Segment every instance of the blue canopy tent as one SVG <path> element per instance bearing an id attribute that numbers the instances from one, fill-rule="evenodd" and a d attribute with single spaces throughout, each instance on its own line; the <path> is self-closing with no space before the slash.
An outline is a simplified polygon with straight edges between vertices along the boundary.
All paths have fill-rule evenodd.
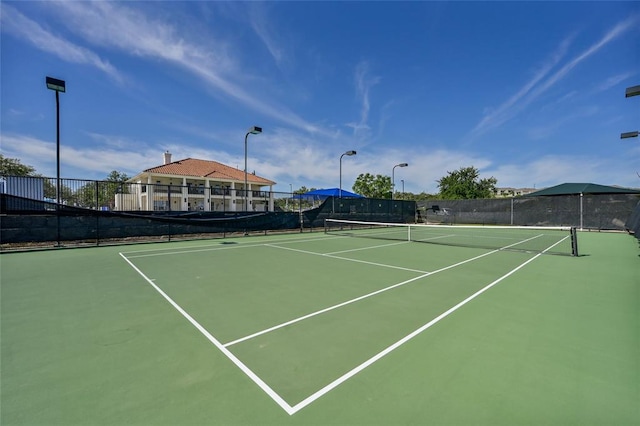
<path id="1" fill-rule="evenodd" d="M 297 199 L 319 200 L 323 200 L 331 196 L 335 197 L 350 198 L 364 198 L 363 196 L 343 189 L 342 188 L 341 192 L 339 188 L 331 188 L 329 189 L 320 189 L 312 191 L 302 194 L 298 194 L 293 197 Z"/>

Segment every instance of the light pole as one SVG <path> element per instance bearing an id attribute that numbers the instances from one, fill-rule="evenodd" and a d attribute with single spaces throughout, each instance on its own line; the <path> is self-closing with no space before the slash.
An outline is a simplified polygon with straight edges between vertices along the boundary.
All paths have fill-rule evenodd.
<path id="1" fill-rule="evenodd" d="M 59 93 L 67 91 L 65 81 L 46 76 L 46 85 L 48 89 L 55 91 L 56 107 L 56 157 L 57 171 L 56 180 L 57 178 L 56 187 L 56 201 L 59 205 L 61 201 L 60 174 L 60 118 L 59 97 Z"/>
<path id="2" fill-rule="evenodd" d="M 394 179 L 394 172 L 396 167 L 407 167 L 408 165 L 408 163 L 399 163 L 401 164 L 396 164 L 392 169 L 392 185 L 391 198 L 393 201 L 394 197 L 394 186 L 395 188 Z"/>
<path id="3" fill-rule="evenodd" d="M 404 194 L 405 190 L 404 189 L 404 179 L 401 180 L 402 186 L 402 190 L 403 200 L 404 198 Z"/>
<path id="4" fill-rule="evenodd" d="M 249 134 L 258 134 L 262 133 L 262 128 L 257 126 L 252 126 L 246 134 L 244 140 L 244 190 L 245 194 L 244 207 L 245 212 L 249 211 L 248 210 L 248 198 L 247 177 L 247 142 Z"/>
<path id="5" fill-rule="evenodd" d="M 351 156 L 356 155 L 356 151 L 355 150 L 351 150 L 344 153 L 340 156 L 340 172 L 339 191 L 339 198 L 341 198 L 342 194 L 342 159 L 344 155 Z"/>
<path id="6" fill-rule="evenodd" d="M 64 80 L 57 79 L 47 76 L 46 77 L 46 87 L 51 90 L 55 91 L 56 107 L 56 187 L 56 199 L 57 245 L 60 246 L 60 215 L 61 193 L 60 170 L 60 117 L 59 96 L 59 92 L 66 92 L 66 84 Z"/>

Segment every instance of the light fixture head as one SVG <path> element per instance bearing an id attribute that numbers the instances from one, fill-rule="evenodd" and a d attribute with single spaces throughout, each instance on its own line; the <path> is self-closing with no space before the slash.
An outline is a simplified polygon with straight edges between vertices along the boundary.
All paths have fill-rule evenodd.
<path id="1" fill-rule="evenodd" d="M 263 131 L 261 127 L 256 126 L 252 126 L 249 130 L 248 133 L 253 134 L 259 134 Z"/>
<path id="2" fill-rule="evenodd" d="M 621 133 L 620 138 L 623 139 L 631 138 L 640 136 L 639 135 L 639 131 L 633 131 L 629 132 Z"/>
<path id="3" fill-rule="evenodd" d="M 625 95 L 626 98 L 630 97 L 640 95 L 640 85 L 636 85 L 638 86 L 634 86 L 626 88 Z"/>
<path id="4" fill-rule="evenodd" d="M 346 152 L 343 154 L 349 156 L 355 155 L 358 153 L 354 150 L 351 150 Z"/>
<path id="5" fill-rule="evenodd" d="M 64 93 L 66 90 L 66 85 L 64 80 L 57 79 L 50 77 L 46 76 L 46 85 L 48 89 Z"/>
<path id="6" fill-rule="evenodd" d="M 407 167 L 408 165 L 408 163 L 401 163 L 396 166 L 400 167 Z"/>

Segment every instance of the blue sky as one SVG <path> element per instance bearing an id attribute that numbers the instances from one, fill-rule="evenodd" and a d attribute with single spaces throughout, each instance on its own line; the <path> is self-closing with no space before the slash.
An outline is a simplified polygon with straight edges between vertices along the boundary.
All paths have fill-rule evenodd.
<path id="1" fill-rule="evenodd" d="M 357 150 L 356 156 L 342 158 L 342 187 L 349 190 L 359 173 L 391 175 L 394 164 L 408 162 L 410 167 L 394 169 L 397 190 L 404 179 L 406 192 L 437 192 L 437 179 L 461 167 L 475 166 L 483 177 L 495 176 L 500 187 L 544 187 L 566 182 L 581 182 L 640 187 L 640 139 L 619 140 L 620 133 L 640 129 L 640 97 L 624 98 L 624 88 L 640 84 L 640 2 L 220 2 L 198 1 L 166 2 L 23 2 L 1 1 L 1 151 L 6 157 L 18 158 L 46 176 L 55 176 L 55 95 L 45 87 L 45 75 L 66 80 L 68 92 L 61 94 L 61 177 L 101 179 L 114 169 L 132 175 L 162 163 L 162 153 L 168 149 L 176 160 L 188 157 L 215 160 L 242 169 L 244 165 L 244 134 L 253 124 L 264 128 L 263 134 L 248 137 L 248 169 L 277 182 L 277 192 L 306 187 L 326 188 L 339 186 L 339 158 L 346 150 Z"/>

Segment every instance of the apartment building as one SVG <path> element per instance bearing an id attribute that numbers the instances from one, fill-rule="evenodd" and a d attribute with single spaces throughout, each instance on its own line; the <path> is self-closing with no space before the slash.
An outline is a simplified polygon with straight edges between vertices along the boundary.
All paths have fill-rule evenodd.
<path id="1" fill-rule="evenodd" d="M 245 171 L 215 161 L 189 158 L 173 161 L 171 153 L 165 151 L 163 164 L 143 171 L 129 180 L 132 190 L 130 194 L 123 194 L 122 197 L 128 197 L 127 204 L 134 202 L 140 210 L 205 211 L 251 211 L 273 211 L 274 203 L 272 190 L 276 182 L 252 173 L 247 173 L 245 186 Z"/>

